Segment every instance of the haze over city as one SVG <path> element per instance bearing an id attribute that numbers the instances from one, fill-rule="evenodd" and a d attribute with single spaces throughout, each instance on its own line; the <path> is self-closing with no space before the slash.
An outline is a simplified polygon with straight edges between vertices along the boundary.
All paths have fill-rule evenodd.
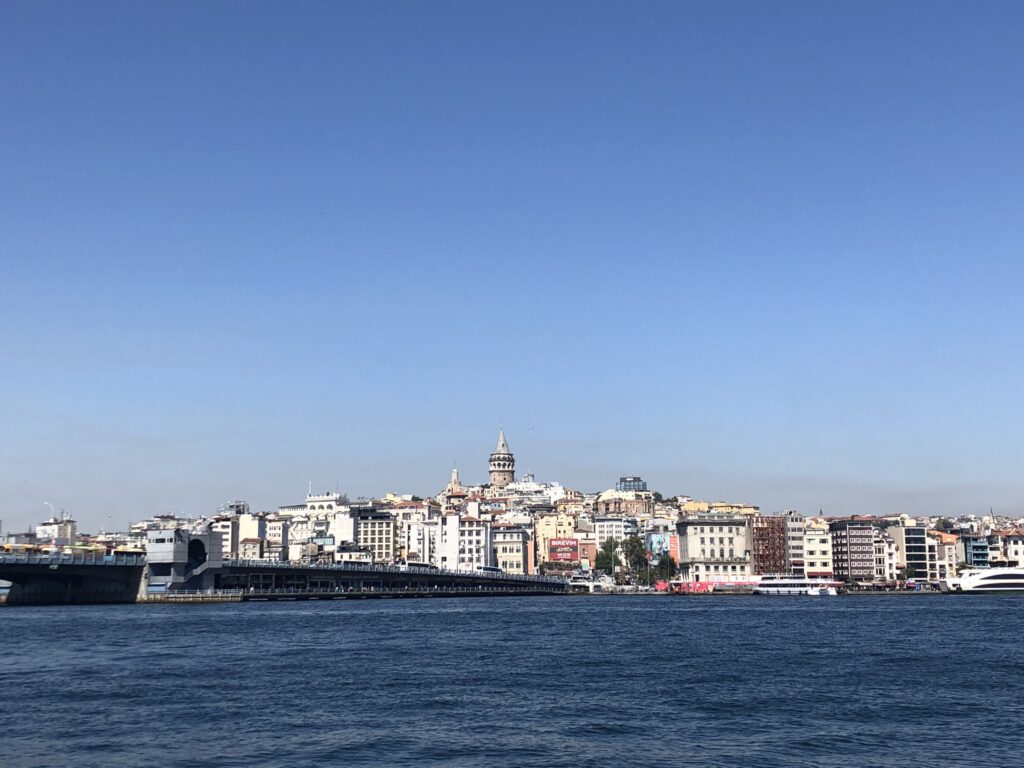
<path id="1" fill-rule="evenodd" d="M 1024 506 L 1020 459 L 1024 148 L 1019 4 L 865 3 L 849 6 L 651 3 L 635 8 L 583 2 L 494 4 L 6 4 L 0 12 L 0 169 L 0 399 L 0 514 L 5 531 L 30 525 L 62 507 L 88 530 L 171 511 L 199 516 L 236 497 L 267 510 L 337 486 L 352 496 L 440 491 L 454 463 L 467 481 L 482 481 L 501 420 L 521 471 L 588 492 L 610 487 L 621 474 L 641 473 L 653 490 L 824 514 L 1019 512 Z"/>

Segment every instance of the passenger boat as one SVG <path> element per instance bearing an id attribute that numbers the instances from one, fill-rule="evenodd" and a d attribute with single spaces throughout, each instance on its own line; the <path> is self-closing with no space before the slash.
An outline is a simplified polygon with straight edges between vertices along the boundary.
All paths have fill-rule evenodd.
<path id="1" fill-rule="evenodd" d="M 759 577 L 753 585 L 753 594 L 782 595 L 837 596 L 843 583 L 829 579 L 781 574 L 767 574 Z"/>
<path id="2" fill-rule="evenodd" d="M 994 568 L 966 570 L 957 576 L 940 581 L 939 587 L 942 592 L 965 593 L 1005 593 L 1024 592 L 1024 568 L 1018 567 L 994 567 Z"/>

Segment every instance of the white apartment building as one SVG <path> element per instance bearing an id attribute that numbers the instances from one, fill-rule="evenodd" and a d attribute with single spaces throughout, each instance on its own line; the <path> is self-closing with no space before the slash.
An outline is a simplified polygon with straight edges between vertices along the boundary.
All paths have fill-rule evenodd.
<path id="1" fill-rule="evenodd" d="M 788 572 L 797 575 L 804 575 L 804 542 L 806 519 L 797 512 L 790 509 L 783 513 L 785 532 L 786 567 Z"/>
<path id="2" fill-rule="evenodd" d="M 437 565 L 442 568 L 453 570 L 476 570 L 481 567 L 493 565 L 493 546 L 491 523 L 472 517 L 452 513 L 443 516 L 441 523 Z"/>
<path id="3" fill-rule="evenodd" d="M 722 582 L 745 582 L 750 580 L 752 571 L 749 518 L 739 516 L 710 514 L 682 520 L 677 523 L 680 546 L 680 574 L 683 581 Z"/>
<path id="4" fill-rule="evenodd" d="M 35 527 L 36 540 L 41 544 L 52 544 L 60 546 L 74 544 L 77 534 L 77 522 L 69 518 L 55 516 L 40 524 Z"/>
<path id="5" fill-rule="evenodd" d="M 832 578 L 834 574 L 831 533 L 827 522 L 817 519 L 808 519 L 804 526 L 803 547 L 802 547 L 804 575 L 809 578 Z"/>
<path id="6" fill-rule="evenodd" d="M 210 530 L 221 534 L 222 550 L 222 559 L 236 559 L 239 555 L 239 539 L 238 535 L 239 529 L 237 517 L 232 516 L 227 518 L 217 519 L 210 523 Z"/>
<path id="7" fill-rule="evenodd" d="M 274 546 L 287 549 L 289 542 L 289 535 L 290 521 L 288 517 L 274 517 L 267 518 L 266 525 L 266 538 L 268 543 Z"/>
<path id="8" fill-rule="evenodd" d="M 407 522 L 404 532 L 404 556 L 407 562 L 415 562 L 439 565 L 438 545 L 439 541 L 440 520 L 436 519 Z"/>
<path id="9" fill-rule="evenodd" d="M 873 557 L 874 567 L 873 580 L 880 582 L 893 582 L 897 580 L 898 570 L 896 543 L 894 539 L 882 530 L 875 528 L 873 532 Z"/>
<path id="10" fill-rule="evenodd" d="M 635 521 L 617 517 L 595 516 L 593 520 L 594 537 L 599 548 L 606 540 L 611 539 L 620 543 L 632 533 L 636 533 Z"/>

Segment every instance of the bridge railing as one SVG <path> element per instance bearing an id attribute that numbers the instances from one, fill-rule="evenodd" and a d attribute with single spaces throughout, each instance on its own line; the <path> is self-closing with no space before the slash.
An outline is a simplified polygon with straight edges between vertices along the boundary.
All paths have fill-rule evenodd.
<path id="1" fill-rule="evenodd" d="M 373 586 L 357 587 L 349 587 L 341 586 L 333 588 L 325 587 L 310 588 L 294 587 L 272 588 L 243 588 L 223 589 L 152 591 L 147 593 L 147 597 L 172 596 L 236 596 L 241 595 L 257 597 L 264 596 L 294 596 L 384 594 L 454 594 L 486 592 L 490 593 L 497 592 L 518 593 L 525 591 L 522 587 L 517 588 L 509 585 L 430 585 L 423 587 L 377 587 Z"/>
<path id="2" fill-rule="evenodd" d="M 223 565 L 228 567 L 282 569 L 301 571 L 377 573 L 391 575 L 411 575 L 438 576 L 494 580 L 498 582 L 509 581 L 540 584 L 564 584 L 566 580 L 557 577 L 485 572 L 481 571 L 464 571 L 439 568 L 427 568 L 355 563 L 299 563 L 282 560 L 224 560 Z"/>
<path id="3" fill-rule="evenodd" d="M 115 566 L 143 566 L 146 561 L 145 555 L 127 554 L 98 555 L 88 554 L 35 553 L 0 553 L 0 564 L 62 565 L 92 565 Z"/>

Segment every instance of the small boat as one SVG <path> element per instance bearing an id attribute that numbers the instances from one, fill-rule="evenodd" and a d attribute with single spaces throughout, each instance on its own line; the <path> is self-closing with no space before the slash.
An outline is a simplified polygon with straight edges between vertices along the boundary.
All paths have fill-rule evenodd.
<path id="1" fill-rule="evenodd" d="M 1024 568 L 1016 567 L 996 567 L 992 568 L 966 570 L 957 576 L 940 581 L 939 587 L 942 592 L 963 593 L 991 593 L 989 594 L 1024 592 Z"/>
<path id="2" fill-rule="evenodd" d="M 767 574 L 759 577 L 753 585 L 753 594 L 778 595 L 838 596 L 842 583 L 831 579 L 782 574 Z"/>

